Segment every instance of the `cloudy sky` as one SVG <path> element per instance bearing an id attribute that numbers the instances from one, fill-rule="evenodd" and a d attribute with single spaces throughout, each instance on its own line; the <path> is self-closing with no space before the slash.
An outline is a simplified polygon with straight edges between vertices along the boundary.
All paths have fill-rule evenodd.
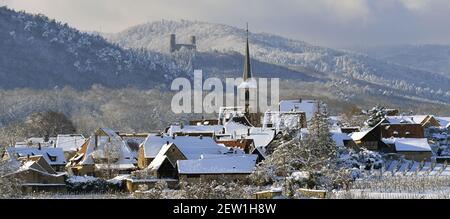
<path id="1" fill-rule="evenodd" d="M 274 33 L 320 45 L 336 47 L 341 47 L 355 45 L 378 45 L 411 43 L 416 44 L 425 43 L 450 44 L 450 0 L 275 0 L 131 0 L 127 1 L 123 0 L 0 0 L 0 5 L 4 5 L 17 10 L 23 10 L 34 13 L 41 13 L 61 21 L 66 22 L 79 29 L 89 31 L 117 32 L 131 26 L 146 22 L 164 19 L 177 20 L 182 19 L 207 21 L 243 27 L 248 20 L 252 31 Z"/>

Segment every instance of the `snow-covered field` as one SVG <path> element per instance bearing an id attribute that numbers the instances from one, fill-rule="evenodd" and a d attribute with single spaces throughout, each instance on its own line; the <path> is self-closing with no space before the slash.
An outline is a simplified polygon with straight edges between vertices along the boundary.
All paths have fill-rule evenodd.
<path id="1" fill-rule="evenodd" d="M 358 180 L 354 183 L 349 191 L 338 191 L 333 193 L 329 198 L 346 199 L 450 199 L 450 177 L 446 176 L 383 176 L 378 178 Z"/>

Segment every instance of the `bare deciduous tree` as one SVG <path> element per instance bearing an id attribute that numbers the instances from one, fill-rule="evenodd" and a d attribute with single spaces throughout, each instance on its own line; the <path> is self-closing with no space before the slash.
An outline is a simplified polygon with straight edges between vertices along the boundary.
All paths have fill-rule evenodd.
<path id="1" fill-rule="evenodd" d="M 29 136 L 55 136 L 59 134 L 68 134 L 75 133 L 75 128 L 72 122 L 62 113 L 57 112 L 53 111 L 47 111 L 43 112 L 33 113 L 26 118 L 25 123 Z"/>
<path id="2" fill-rule="evenodd" d="M 16 162 L 10 161 L 0 161 L 0 198 L 13 198 L 19 196 L 21 193 L 21 180 L 10 175 L 7 175 L 13 173 L 15 170 L 16 172 L 20 165 Z"/>

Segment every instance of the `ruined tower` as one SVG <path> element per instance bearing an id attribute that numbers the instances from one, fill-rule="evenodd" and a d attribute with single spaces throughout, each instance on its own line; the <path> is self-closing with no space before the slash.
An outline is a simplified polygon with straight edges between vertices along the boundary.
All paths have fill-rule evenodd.
<path id="1" fill-rule="evenodd" d="M 174 34 L 170 34 L 169 43 L 169 52 L 172 53 L 181 49 L 184 48 L 191 50 L 196 50 L 196 37 L 194 36 L 190 36 L 189 38 L 189 42 L 186 44 L 177 44 L 176 39 L 176 35 Z"/>

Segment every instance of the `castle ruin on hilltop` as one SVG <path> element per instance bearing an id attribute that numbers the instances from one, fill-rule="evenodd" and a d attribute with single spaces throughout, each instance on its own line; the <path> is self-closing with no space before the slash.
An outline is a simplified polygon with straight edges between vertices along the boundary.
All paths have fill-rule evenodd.
<path id="1" fill-rule="evenodd" d="M 171 34 L 170 36 L 170 40 L 169 49 L 170 53 L 172 53 L 176 51 L 178 51 L 183 48 L 185 48 L 191 50 L 196 50 L 197 46 L 196 45 L 196 37 L 194 36 L 190 36 L 189 39 L 189 44 L 177 44 L 176 41 L 176 34 Z"/>

